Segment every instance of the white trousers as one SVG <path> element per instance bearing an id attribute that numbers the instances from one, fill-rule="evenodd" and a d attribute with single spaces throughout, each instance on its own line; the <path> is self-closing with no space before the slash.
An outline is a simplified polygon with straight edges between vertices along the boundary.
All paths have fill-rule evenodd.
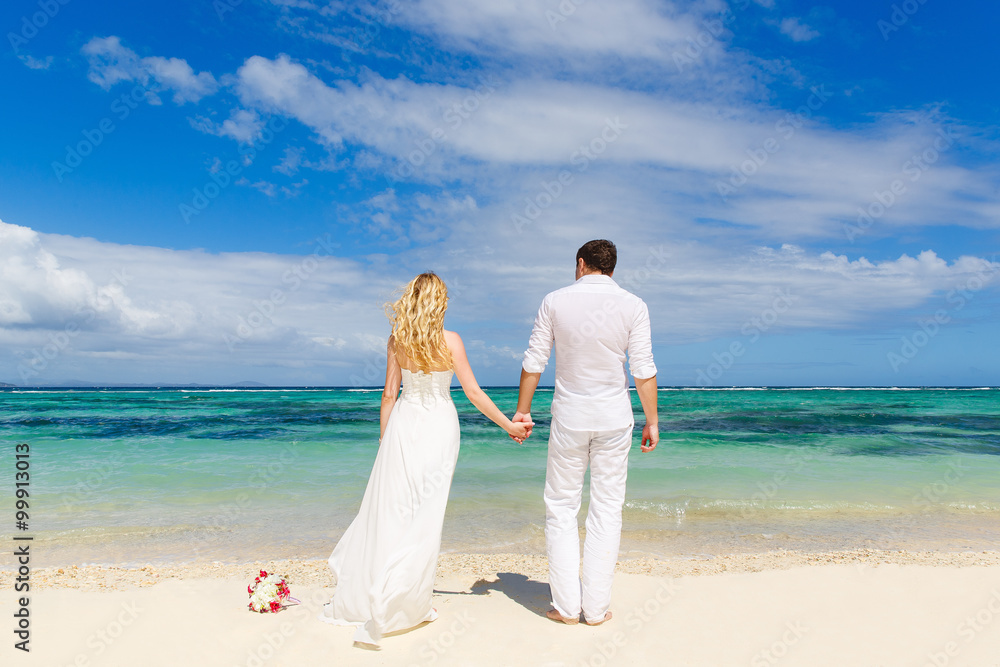
<path id="1" fill-rule="evenodd" d="M 628 457 L 632 436 L 632 426 L 610 431 L 573 431 L 553 419 L 550 432 L 545 490 L 546 520 L 545 530 L 549 568 L 549 578 L 553 607 L 564 617 L 577 619 L 582 611 L 587 622 L 601 621 L 610 606 L 612 583 L 620 543 L 623 505 L 625 497 Z M 581 575 L 578 520 L 584 477 L 589 464 L 591 470 L 590 496 Z"/>

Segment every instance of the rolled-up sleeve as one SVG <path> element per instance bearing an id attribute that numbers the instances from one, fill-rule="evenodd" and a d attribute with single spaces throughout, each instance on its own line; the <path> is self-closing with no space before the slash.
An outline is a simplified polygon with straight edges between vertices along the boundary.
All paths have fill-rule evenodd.
<path id="1" fill-rule="evenodd" d="M 651 330 L 648 309 L 644 302 L 639 301 L 629 334 L 628 345 L 628 356 L 630 372 L 635 379 L 646 379 L 655 376 L 657 371 L 653 358 L 651 342 Z"/>
<path id="2" fill-rule="evenodd" d="M 547 296 L 543 301 L 536 316 L 528 347 L 524 355 L 522 366 L 523 370 L 530 373 L 543 373 L 549 359 L 554 339 L 550 314 L 550 300 Z"/>

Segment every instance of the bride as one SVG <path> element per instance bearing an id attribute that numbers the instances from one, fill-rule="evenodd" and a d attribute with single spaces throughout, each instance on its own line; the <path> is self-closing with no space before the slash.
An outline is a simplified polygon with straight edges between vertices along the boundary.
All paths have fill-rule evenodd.
<path id="1" fill-rule="evenodd" d="M 511 422 L 477 384 L 459 334 L 442 329 L 448 298 L 445 283 L 431 272 L 420 274 L 407 284 L 400 299 L 386 308 L 393 328 L 388 341 L 386 379 L 380 411 L 380 446 L 358 514 L 328 558 L 337 586 L 331 602 L 325 606 L 320 619 L 333 624 L 356 625 L 355 642 L 377 646 L 383 635 L 437 619 L 437 612 L 431 607 L 434 576 L 448 495 L 459 448 L 459 422 L 449 391 L 453 373 L 472 404 L 519 442 L 529 435 L 532 424 Z"/>

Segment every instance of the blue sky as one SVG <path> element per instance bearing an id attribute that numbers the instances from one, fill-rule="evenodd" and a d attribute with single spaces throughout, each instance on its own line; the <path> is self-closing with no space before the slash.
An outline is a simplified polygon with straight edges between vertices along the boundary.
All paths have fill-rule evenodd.
<path id="1" fill-rule="evenodd" d="M 417 271 L 436 270 L 452 288 L 448 326 L 462 333 L 482 384 L 514 384 L 536 307 L 546 292 L 571 282 L 575 249 L 590 238 L 612 238 L 619 247 L 618 281 L 650 304 L 660 385 L 994 385 L 1000 383 L 998 296 L 1000 269 L 1000 170 L 997 165 L 1000 85 L 992 46 L 1000 9 L 990 2 L 960 7 L 940 0 L 819 4 L 777 0 L 460 2 L 453 0 L 366 3 L 260 0 L 156 3 L 6 2 L 0 63 L 8 95 L 0 116 L 0 382 L 55 385 L 74 378 L 105 383 L 228 383 L 248 380 L 285 385 L 376 385 L 382 380 L 386 325 L 381 305 Z"/>

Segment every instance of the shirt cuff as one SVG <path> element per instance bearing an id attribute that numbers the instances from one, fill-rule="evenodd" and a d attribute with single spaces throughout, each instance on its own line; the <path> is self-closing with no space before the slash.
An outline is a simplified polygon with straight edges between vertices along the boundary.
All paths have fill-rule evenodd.
<path id="1" fill-rule="evenodd" d="M 657 373 L 656 364 L 650 363 L 636 367 L 631 367 L 630 370 L 633 378 L 640 379 L 646 379 L 654 377 Z"/>
<path id="2" fill-rule="evenodd" d="M 532 359 L 525 358 L 522 364 L 522 368 L 525 372 L 532 373 L 541 373 L 545 370 L 546 362 L 539 362 Z"/>

